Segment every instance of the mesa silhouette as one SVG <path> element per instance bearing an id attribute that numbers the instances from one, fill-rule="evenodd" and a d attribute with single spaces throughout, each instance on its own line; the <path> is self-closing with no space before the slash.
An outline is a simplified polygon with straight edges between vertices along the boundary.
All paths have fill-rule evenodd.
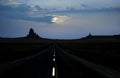
<path id="1" fill-rule="evenodd" d="M 80 37 L 81 40 L 86 39 L 120 39 L 120 35 L 119 34 L 117 35 L 92 35 L 90 32 L 89 35 L 85 37 L 81 38 Z M 47 39 L 49 38 L 43 38 L 41 37 L 37 34 L 35 32 L 32 27 L 31 29 L 30 27 L 29 34 L 24 37 L 12 38 L 4 37 L 0 37 L 0 39 Z M 59 40 L 79 40 L 79 39 L 56 39 Z M 55 39 L 49 39 L 51 40 L 57 40 Z"/>

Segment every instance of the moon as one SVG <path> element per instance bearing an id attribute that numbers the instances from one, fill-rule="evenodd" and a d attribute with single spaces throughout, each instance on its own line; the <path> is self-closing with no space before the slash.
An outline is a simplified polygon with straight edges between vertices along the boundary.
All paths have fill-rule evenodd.
<path id="1" fill-rule="evenodd" d="M 53 17 L 51 22 L 56 23 L 64 23 L 68 18 L 68 16 L 55 16 Z"/>

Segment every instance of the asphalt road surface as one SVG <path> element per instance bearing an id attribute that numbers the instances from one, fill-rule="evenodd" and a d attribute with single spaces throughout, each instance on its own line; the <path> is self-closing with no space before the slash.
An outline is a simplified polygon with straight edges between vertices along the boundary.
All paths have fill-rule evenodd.
<path id="1" fill-rule="evenodd" d="M 56 48 L 56 77 L 59 78 L 120 78 L 120 73 L 114 70 L 112 70 L 106 67 L 99 65 L 93 63 L 88 61 L 76 56 L 70 54 L 66 52 L 58 46 L 56 46 L 55 50 Z"/>
<path id="2" fill-rule="evenodd" d="M 11 62 L 6 63 L 4 64 L 0 64 L 0 78 L 50 78 L 52 75 L 53 59 L 52 60 L 53 56 L 53 46 L 52 46 L 48 48 L 43 51 L 42 51 L 35 55 L 31 56 L 21 59 Z"/>
<path id="3" fill-rule="evenodd" d="M 37 54 L 35 54 L 35 55 L 20 59 L 17 60 L 12 62 L 8 62 L 6 63 L 0 64 L 0 78 L 120 78 L 120 76 L 119 72 L 111 70 L 102 66 L 100 66 L 85 60 L 80 58 L 80 57 L 75 56 L 70 54 L 66 52 L 62 49 L 60 48 L 56 45 L 51 45 L 51 46 L 42 51 L 41 51 Z M 53 70 L 52 72 L 54 66 L 55 68 L 55 75 L 54 77 L 52 76 Z"/>

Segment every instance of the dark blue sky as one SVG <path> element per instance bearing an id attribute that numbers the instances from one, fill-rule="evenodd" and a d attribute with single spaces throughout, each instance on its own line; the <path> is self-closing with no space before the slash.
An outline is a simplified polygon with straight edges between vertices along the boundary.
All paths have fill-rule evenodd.
<path id="1" fill-rule="evenodd" d="M 46 38 L 50 38 L 69 39 L 74 39 L 83 37 L 88 35 L 88 33 L 92 33 L 94 35 L 107 35 L 120 34 L 120 0 L 75 0 L 54 0 L 48 1 L 50 0 L 0 0 L 0 36 L 3 37 L 18 37 L 25 36 L 28 32 L 31 27 L 42 37 Z"/>

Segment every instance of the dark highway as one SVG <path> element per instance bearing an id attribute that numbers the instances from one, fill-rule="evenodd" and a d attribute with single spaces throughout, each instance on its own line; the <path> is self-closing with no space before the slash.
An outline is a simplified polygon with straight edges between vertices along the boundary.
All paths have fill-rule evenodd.
<path id="1" fill-rule="evenodd" d="M 66 52 L 57 45 L 51 45 L 51 46 L 45 49 L 34 55 L 19 59 L 16 60 L 11 62 L 1 63 L 0 66 L 0 78 L 33 78 L 120 78 L 120 73 L 116 71 L 110 69 L 100 65 L 98 65 L 83 59 L 79 57 L 73 55 Z"/>

